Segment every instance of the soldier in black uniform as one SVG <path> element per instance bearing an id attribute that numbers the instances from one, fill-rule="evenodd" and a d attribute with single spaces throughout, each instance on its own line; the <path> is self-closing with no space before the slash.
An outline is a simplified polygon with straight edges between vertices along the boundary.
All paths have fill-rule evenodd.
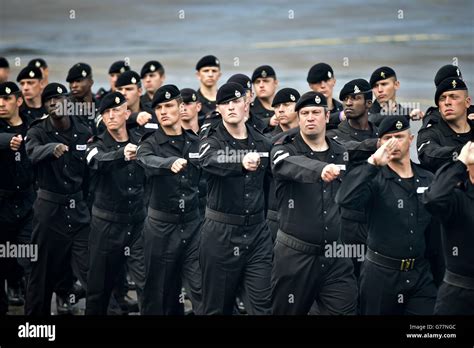
<path id="1" fill-rule="evenodd" d="M 140 98 L 143 105 L 151 106 L 151 103 L 155 92 L 161 87 L 165 80 L 165 70 L 163 66 L 160 62 L 153 60 L 154 61 L 149 61 L 143 65 L 140 74 L 145 92 Z"/>
<path id="2" fill-rule="evenodd" d="M 111 92 L 101 100 L 100 112 L 108 129 L 104 133 L 94 138 L 92 142 L 88 144 L 86 157 L 91 173 L 95 178 L 96 188 L 94 202 L 92 208 L 91 229 L 89 243 L 90 257 L 89 261 L 88 288 L 86 306 L 86 314 L 99 315 L 107 314 L 110 295 L 124 264 L 127 263 L 132 278 L 137 286 L 137 293 L 140 301 L 143 289 L 145 274 L 142 231 L 146 212 L 143 198 L 145 178 L 144 170 L 135 162 L 137 145 L 139 140 L 138 135 L 126 130 L 126 119 L 131 113 L 127 109 L 125 97 L 120 92 Z"/>
<path id="3" fill-rule="evenodd" d="M 0 244 L 5 245 L 6 241 L 12 244 L 28 244 L 31 238 L 34 195 L 33 185 L 34 177 L 31 163 L 26 153 L 24 141 L 28 127 L 28 122 L 26 118 L 19 114 L 19 108 L 23 102 L 18 86 L 12 82 L 5 82 L 0 84 L 0 162 L 2 166 L 0 173 L 0 224 L 2 228 L 0 235 Z M 7 294 L 5 292 L 5 279 L 9 278 L 9 296 L 13 305 L 23 305 L 24 301 L 23 296 L 19 291 L 21 288 L 18 283 L 23 274 L 23 269 L 17 267 L 17 261 L 22 265 L 28 277 L 30 267 L 28 259 L 9 259 L 0 258 L 0 315 L 4 315 L 8 310 Z"/>
<path id="4" fill-rule="evenodd" d="M 38 68 L 41 70 L 43 79 L 42 78 L 43 85 L 44 87 L 48 85 L 49 83 L 49 68 L 47 62 L 42 58 L 36 58 L 29 61 L 28 66 L 31 67 L 33 66 Z"/>
<path id="5" fill-rule="evenodd" d="M 216 105 L 217 83 L 222 74 L 220 67 L 220 61 L 214 55 L 208 55 L 201 58 L 196 65 L 196 75 L 201 84 L 197 92 L 198 98 L 202 105 L 202 108 L 200 112 L 200 119 L 204 118 L 216 109 Z"/>
<path id="6" fill-rule="evenodd" d="M 98 104 L 96 101 L 92 92 L 93 81 L 92 70 L 88 64 L 84 63 L 78 63 L 69 69 L 66 79 L 70 86 L 71 91 L 70 100 L 74 104 L 74 111 L 77 113 L 76 118 L 90 129 L 93 135 L 97 135 L 98 133 L 96 122 L 96 118 L 98 114 Z"/>
<path id="7" fill-rule="evenodd" d="M 335 128 L 345 117 L 342 104 L 340 102 L 333 98 L 333 91 L 336 81 L 333 69 L 328 63 L 317 63 L 310 68 L 307 77 L 307 81 L 311 90 L 322 93 L 326 98 L 330 112 L 330 117 L 326 128 L 327 130 Z"/>
<path id="8" fill-rule="evenodd" d="M 463 147 L 457 161 L 447 163 L 438 170 L 429 189 L 424 192 L 423 201 L 427 210 L 441 219 L 442 223 L 444 253 L 446 260 L 446 270 L 443 282 L 439 289 L 435 307 L 435 314 L 446 315 L 474 315 L 474 254 L 473 250 L 474 242 L 474 189 L 474 143 L 468 142 Z"/>
<path id="9" fill-rule="evenodd" d="M 431 183 L 433 175 L 410 161 L 409 148 L 414 136 L 410 132 L 408 119 L 404 116 L 388 116 L 383 119 L 379 129 L 379 134 L 381 147 L 364 163 L 349 171 L 336 196 L 336 202 L 343 207 L 350 209 L 364 208 L 368 215 L 368 227 L 367 252 L 361 268 L 360 281 L 360 307 L 362 315 L 399 315 L 404 314 L 429 315 L 433 313 L 436 290 L 429 263 L 424 257 L 426 249 L 426 234 L 432 218 L 421 202 L 421 194 Z"/>
<path id="10" fill-rule="evenodd" d="M 10 69 L 9 64 L 7 59 L 3 57 L 0 57 L 0 83 L 7 82 L 9 78 Z"/>
<path id="11" fill-rule="evenodd" d="M 438 107 L 442 117 L 435 123 L 430 123 L 419 131 L 417 141 L 418 155 L 421 165 L 430 171 L 434 172 L 446 163 L 456 159 L 465 143 L 470 140 L 474 140 L 474 121 L 468 119 L 467 115 L 471 100 L 469 96 L 466 84 L 460 78 L 447 78 L 438 85 L 435 95 L 435 102 Z"/>
<path id="12" fill-rule="evenodd" d="M 270 132 L 278 125 L 278 121 L 274 111 L 271 106 L 278 86 L 278 81 L 274 69 L 268 65 L 264 65 L 256 68 L 253 73 L 251 79 L 255 91 L 256 97 L 250 106 L 250 116 L 260 121 L 265 127 L 263 132 Z"/>
<path id="13" fill-rule="evenodd" d="M 34 209 L 32 242 L 38 245 L 38 261 L 33 263 L 28 285 L 25 311 L 26 315 L 49 315 L 52 292 L 57 282 L 70 265 L 82 285 L 86 288 L 88 257 L 87 251 L 89 231 L 90 213 L 84 198 L 88 191 L 85 185 L 87 174 L 87 166 L 85 158 L 87 142 L 91 135 L 89 129 L 77 117 L 68 114 L 68 110 L 61 107 L 65 103 L 67 90 L 63 85 L 52 83 L 43 90 L 42 98 L 49 115 L 32 123 L 26 137 L 26 150 L 37 174 L 38 196 L 34 204 Z"/>
<path id="14" fill-rule="evenodd" d="M 241 286 L 244 293 L 243 300 L 249 314 L 271 314 L 270 291 L 270 278 L 272 257 L 271 238 L 265 219 L 265 188 L 270 177 L 268 157 L 271 145 L 268 139 L 244 122 L 248 105 L 245 101 L 245 89 L 238 83 L 227 83 L 219 89 L 217 96 L 218 109 L 223 119 L 208 129 L 201 136 L 199 160 L 208 181 L 208 198 L 205 219 L 201 232 L 200 259 L 203 275 L 203 286 L 204 314 L 232 314 L 237 292 Z"/>
<path id="15" fill-rule="evenodd" d="M 137 159 L 151 181 L 152 191 L 144 230 L 146 277 L 144 293 L 143 313 L 149 315 L 179 315 L 184 313 L 184 296 L 181 292 L 183 279 L 188 290 L 194 312 L 201 315 L 201 275 L 198 258 L 201 218 L 199 207 L 198 187 L 200 178 L 200 171 L 198 163 L 199 137 L 191 130 L 182 130 L 179 114 L 182 99 L 179 89 L 173 85 L 164 85 L 156 92 L 152 104 L 158 116 L 160 127 L 156 132 L 147 134 L 143 137 L 137 152 Z"/>
<path id="16" fill-rule="evenodd" d="M 300 131 L 294 135 L 286 135 L 276 142 L 272 152 L 272 168 L 275 181 L 279 213 L 279 227 L 274 248 L 274 258 L 272 274 L 272 300 L 273 314 L 295 314 L 304 315 L 308 313 L 312 304 L 316 300 L 320 314 L 355 314 L 357 299 L 357 286 L 351 261 L 347 258 L 333 258 L 325 257 L 326 246 L 339 241 L 340 231 L 340 215 L 338 207 L 334 202 L 334 197 L 340 185 L 346 165 L 345 150 L 340 144 L 326 137 L 326 126 L 329 116 L 326 99 L 322 93 L 309 92 L 301 96 L 295 107 L 298 117 Z"/>
<path id="17" fill-rule="evenodd" d="M 21 70 L 17 77 L 17 81 L 20 85 L 24 102 L 20 108 L 20 113 L 27 117 L 30 123 L 42 117 L 46 114 L 46 110 L 43 106 L 41 100 L 41 94 L 44 87 L 42 80 L 43 79 L 41 70 L 37 67 L 27 66 Z"/>
<path id="18" fill-rule="evenodd" d="M 108 90 L 101 88 L 96 92 L 95 96 L 95 100 L 98 102 L 108 94 L 114 92 L 116 89 L 116 82 L 119 76 L 126 71 L 130 71 L 130 67 L 126 61 L 122 60 L 113 63 L 110 67 L 108 72 L 109 78 L 110 89 Z"/>

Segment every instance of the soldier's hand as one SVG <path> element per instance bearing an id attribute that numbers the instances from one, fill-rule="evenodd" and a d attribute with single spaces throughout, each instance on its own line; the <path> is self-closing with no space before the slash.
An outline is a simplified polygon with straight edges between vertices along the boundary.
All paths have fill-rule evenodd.
<path id="1" fill-rule="evenodd" d="M 392 138 L 386 142 L 378 148 L 376 152 L 371 156 L 369 157 L 368 162 L 373 165 L 378 166 L 384 166 L 388 164 L 393 157 L 393 152 L 396 150 L 398 141 L 394 138 Z"/>
<path id="2" fill-rule="evenodd" d="M 244 157 L 242 161 L 242 164 L 244 168 L 248 171 L 256 171 L 258 168 L 260 164 L 260 156 L 258 153 L 254 152 L 248 152 Z"/>
<path id="3" fill-rule="evenodd" d="M 173 163 L 171 167 L 171 171 L 174 173 L 178 173 L 184 169 L 187 165 L 187 160 L 182 158 L 179 158 Z"/>
<path id="4" fill-rule="evenodd" d="M 20 134 L 13 137 L 12 138 L 10 142 L 10 146 L 11 150 L 16 151 L 20 148 L 21 144 L 21 143 L 23 140 L 22 135 Z"/>
<path id="5" fill-rule="evenodd" d="M 328 183 L 332 181 L 337 178 L 340 174 L 340 168 L 338 167 L 334 164 L 329 164 L 324 167 L 322 172 L 321 175 L 321 179 L 326 182 Z"/>
<path id="6" fill-rule="evenodd" d="M 423 112 L 419 109 L 414 109 L 410 112 L 410 116 L 409 114 L 411 120 L 421 120 L 425 116 Z"/>
<path id="7" fill-rule="evenodd" d="M 472 141 L 468 141 L 463 147 L 460 154 L 459 153 L 458 160 L 459 160 L 465 164 L 466 166 L 474 164 L 474 144 Z"/>
<path id="8" fill-rule="evenodd" d="M 144 112 L 140 112 L 137 117 L 137 123 L 141 126 L 142 126 L 149 122 L 152 118 L 151 114 L 143 111 Z"/>
<path id="9" fill-rule="evenodd" d="M 469 113 L 471 114 L 468 114 L 467 118 L 468 116 L 468 119 L 473 120 L 474 120 L 474 113 Z"/>
<path id="10" fill-rule="evenodd" d="M 276 115 L 274 115 L 270 118 L 269 125 L 273 127 L 274 127 L 278 125 L 279 123 L 279 121 Z"/>
<path id="11" fill-rule="evenodd" d="M 68 151 L 68 146 L 64 144 L 59 144 L 54 148 L 53 155 L 57 158 L 58 158 L 65 154 L 64 153 Z"/>
<path id="12" fill-rule="evenodd" d="M 136 159 L 137 145 L 131 144 L 133 143 L 129 143 L 125 146 L 124 151 L 124 156 L 126 161 L 134 160 Z"/>

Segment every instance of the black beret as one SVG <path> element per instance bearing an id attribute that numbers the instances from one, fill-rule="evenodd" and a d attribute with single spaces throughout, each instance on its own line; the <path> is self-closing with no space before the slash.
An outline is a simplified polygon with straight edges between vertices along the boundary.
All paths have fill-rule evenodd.
<path id="1" fill-rule="evenodd" d="M 41 95 L 41 100 L 43 104 L 48 100 L 54 97 L 61 96 L 67 97 L 68 93 L 67 89 L 64 85 L 57 83 L 49 83 L 44 89 Z"/>
<path id="2" fill-rule="evenodd" d="M 173 100 L 180 97 L 181 96 L 180 91 L 177 86 L 169 84 L 167 85 L 161 86 L 155 93 L 151 105 L 154 109 L 156 105 Z"/>
<path id="3" fill-rule="evenodd" d="M 9 64 L 6 58 L 2 57 L 0 57 L 0 68 L 9 68 Z"/>
<path id="4" fill-rule="evenodd" d="M 147 73 L 153 72 L 161 70 L 164 71 L 164 69 L 161 63 L 153 60 L 154 61 L 149 61 L 143 65 L 143 66 L 140 73 L 141 78 L 144 78 Z"/>
<path id="5" fill-rule="evenodd" d="M 318 83 L 322 81 L 326 81 L 334 77 L 334 73 L 332 67 L 329 65 L 325 63 L 320 63 L 313 65 L 310 69 L 308 73 L 307 80 L 307 82 L 311 84 L 316 83 Z"/>
<path id="6" fill-rule="evenodd" d="M 108 94 L 103 97 L 100 104 L 99 113 L 101 114 L 108 109 L 117 107 L 127 102 L 125 98 L 121 93 L 116 91 Z"/>
<path id="7" fill-rule="evenodd" d="M 69 83 L 74 82 L 72 81 L 83 79 L 88 77 L 92 77 L 92 71 L 91 66 L 85 63 L 78 63 L 69 69 L 68 74 L 66 80 Z"/>
<path id="8" fill-rule="evenodd" d="M 40 69 L 34 66 L 27 66 L 21 70 L 17 77 L 17 82 L 19 82 L 24 79 L 37 79 L 41 80 L 43 78 L 42 73 Z"/>
<path id="9" fill-rule="evenodd" d="M 233 74 L 227 81 L 228 83 L 231 82 L 237 83 L 241 85 L 246 89 L 251 91 L 252 85 L 251 79 L 246 75 L 244 74 Z"/>
<path id="10" fill-rule="evenodd" d="M 295 102 L 295 103 L 300 99 L 300 95 L 298 91 L 292 88 L 283 88 L 277 92 L 272 102 L 272 107 L 274 107 L 277 105 L 284 103 L 291 102 Z"/>
<path id="11" fill-rule="evenodd" d="M 190 88 L 185 88 L 180 91 L 184 103 L 188 103 L 197 102 L 198 100 L 196 91 Z"/>
<path id="12" fill-rule="evenodd" d="M 410 128 L 409 119 L 406 115 L 397 115 L 395 116 L 385 116 L 381 122 L 378 130 L 379 138 L 382 138 L 383 135 L 390 133 L 394 133 L 402 131 Z"/>
<path id="13" fill-rule="evenodd" d="M 115 86 L 116 88 L 124 86 L 134 84 L 136 85 L 142 82 L 141 81 L 139 74 L 134 71 L 130 70 L 128 71 L 123 72 L 125 73 L 120 74 L 116 81 Z"/>
<path id="14" fill-rule="evenodd" d="M 307 92 L 301 96 L 295 106 L 295 111 L 297 112 L 301 109 L 308 106 L 312 106 L 327 107 L 327 99 L 322 93 L 310 91 L 311 92 Z"/>
<path id="15" fill-rule="evenodd" d="M 437 87 L 435 95 L 435 101 L 436 105 L 438 105 L 440 96 L 445 92 L 447 91 L 456 90 L 467 90 L 467 87 L 463 80 L 459 78 L 455 77 L 451 77 L 442 81 Z"/>
<path id="16" fill-rule="evenodd" d="M 36 58 L 29 61 L 28 66 L 34 66 L 38 68 L 47 68 L 48 66 L 45 60 L 41 58 Z"/>
<path id="17" fill-rule="evenodd" d="M 198 72 L 201 68 L 206 67 L 219 67 L 220 69 L 220 63 L 217 57 L 216 57 L 212 55 L 208 55 L 203 57 L 197 62 L 196 67 L 196 69 Z"/>
<path id="18" fill-rule="evenodd" d="M 370 92 L 370 98 L 365 98 L 371 100 L 372 98 L 371 96 L 372 92 L 371 87 L 367 81 L 363 79 L 355 79 L 346 83 L 343 87 L 340 92 L 339 98 L 342 102 L 348 95 L 363 94 L 369 94 Z"/>
<path id="19" fill-rule="evenodd" d="M 228 82 L 220 87 L 217 93 L 216 100 L 216 104 L 223 104 L 228 102 L 239 98 L 244 96 L 246 92 L 243 86 L 237 83 L 233 82 Z"/>
<path id="20" fill-rule="evenodd" d="M 267 65 L 263 65 L 256 68 L 253 73 L 251 79 L 253 84 L 258 78 L 264 78 L 271 77 L 276 78 L 276 74 L 274 70 L 271 66 Z"/>
<path id="21" fill-rule="evenodd" d="M 395 77 L 396 79 L 396 74 L 394 70 L 392 68 L 385 66 L 384 66 L 375 70 L 372 74 L 370 78 L 370 86 L 373 87 L 379 81 L 387 79 L 391 77 Z"/>
<path id="22" fill-rule="evenodd" d="M 18 94 L 20 90 L 19 89 L 17 85 L 13 82 L 12 81 L 8 81 L 6 82 L 0 83 L 0 96 L 6 96 Z"/>
<path id="23" fill-rule="evenodd" d="M 453 65 L 445 65 L 439 69 L 435 76 L 434 81 L 436 87 L 444 80 L 448 78 L 456 77 L 462 79 L 462 74 L 460 70 L 457 66 Z"/>
<path id="24" fill-rule="evenodd" d="M 122 74 L 123 73 L 130 70 L 130 67 L 126 61 L 122 60 L 112 63 L 112 64 L 110 67 L 108 72 L 109 74 L 116 73 Z"/>

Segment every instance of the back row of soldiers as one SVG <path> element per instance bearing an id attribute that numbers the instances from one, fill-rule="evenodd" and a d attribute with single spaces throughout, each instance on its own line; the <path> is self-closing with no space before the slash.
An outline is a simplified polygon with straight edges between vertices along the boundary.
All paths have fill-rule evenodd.
<path id="1" fill-rule="evenodd" d="M 92 70 L 88 64 L 76 63 L 67 74 L 71 94 L 63 84 L 44 82 L 46 62 L 35 59 L 17 75 L 22 90 L 12 81 L 0 83 L 0 152 L 2 167 L 0 185 L 2 242 L 38 245 L 38 261 L 18 260 L 27 276 L 26 315 L 49 315 L 51 299 L 70 269 L 86 291 L 86 314 L 106 314 L 111 297 L 126 267 L 136 285 L 141 314 L 175 315 L 184 313 L 184 287 L 196 314 L 233 314 L 237 297 L 241 298 L 249 314 L 474 314 L 473 230 L 474 134 L 471 100 L 458 66 L 446 65 L 435 74 L 435 106 L 424 112 L 405 108 L 395 100 L 400 85 L 394 70 L 388 67 L 377 68 L 368 80 L 351 80 L 340 89 L 339 102 L 332 96 L 336 79 L 332 67 L 322 62 L 311 67 L 307 78 L 311 91 L 301 95 L 294 88 L 279 89 L 275 71 L 267 65 L 256 68 L 251 78 L 237 73 L 217 90 L 221 62 L 214 56 L 205 56 L 195 65 L 201 88 L 197 91 L 164 84 L 164 67 L 157 61 L 146 62 L 139 75 L 121 61 L 110 66 L 111 90 L 92 95 Z M 410 121 L 424 119 L 416 141 L 421 166 L 411 162 L 409 149 L 413 138 Z M 18 269 L 13 259 L 1 259 L 0 284 Z M 363 261 L 353 253 L 336 254 L 336 249 L 351 250 L 363 245 Z M 2 286 L 0 312 L 7 313 L 7 297 Z M 4 76 L 5 64 L 0 58 L 0 76 Z"/>

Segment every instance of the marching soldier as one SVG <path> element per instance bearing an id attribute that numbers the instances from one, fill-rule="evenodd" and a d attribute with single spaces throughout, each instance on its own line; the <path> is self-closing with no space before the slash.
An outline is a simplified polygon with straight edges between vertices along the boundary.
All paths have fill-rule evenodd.
<path id="1" fill-rule="evenodd" d="M 244 293 L 243 301 L 249 314 L 271 314 L 270 291 L 270 278 L 272 257 L 271 238 L 265 219 L 265 188 L 270 177 L 268 157 L 271 145 L 268 139 L 245 123 L 248 105 L 245 100 L 245 90 L 239 83 L 225 83 L 217 93 L 218 112 L 222 115 L 222 120 L 201 134 L 199 161 L 208 181 L 208 198 L 204 223 L 201 230 L 200 263 L 203 274 L 203 300 L 204 314 L 232 314 L 237 292 L 241 287 Z"/>
<path id="2" fill-rule="evenodd" d="M 443 282 L 439 289 L 435 307 L 435 314 L 444 315 L 474 315 L 474 252 L 473 248 L 474 242 L 474 217 L 473 213 L 474 209 L 474 143 L 468 142 L 463 147 L 457 161 L 447 163 L 438 170 L 432 183 L 423 195 L 423 201 L 427 210 L 441 219 L 442 223 L 444 253 L 446 260 L 446 270 Z"/>
<path id="3" fill-rule="evenodd" d="M 31 67 L 33 66 L 40 69 L 41 70 L 43 79 L 42 80 L 43 84 L 43 88 L 49 84 L 49 68 L 46 61 L 44 59 L 40 58 L 36 58 L 29 61 L 28 66 Z"/>
<path id="4" fill-rule="evenodd" d="M 127 109 L 125 97 L 120 92 L 113 92 L 106 95 L 101 102 L 100 111 L 107 129 L 104 133 L 95 137 L 92 142 L 88 145 L 86 159 L 96 184 L 95 197 L 92 209 L 91 229 L 89 243 L 90 256 L 89 261 L 88 288 L 86 306 L 86 314 L 101 315 L 107 314 L 107 310 L 112 290 L 125 263 L 127 263 L 131 275 L 137 286 L 137 293 L 140 301 L 143 289 L 145 272 L 144 266 L 142 233 L 144 221 L 146 214 L 143 197 L 144 191 L 145 175 L 143 169 L 136 163 L 136 151 L 139 138 L 135 133 L 126 130 L 126 120 L 130 113 Z M 114 202 L 112 207 L 109 202 Z"/>
<path id="5" fill-rule="evenodd" d="M 28 244 L 31 238 L 34 195 L 33 185 L 34 179 L 32 166 L 25 149 L 24 142 L 28 127 L 28 120 L 18 112 L 23 101 L 18 86 L 13 82 L 0 83 L 0 162 L 2 166 L 0 173 L 0 223 L 2 227 L 2 233 L 0 233 L 0 244 L 5 245 L 5 242 Z M 5 291 L 5 279 L 9 277 L 9 282 L 13 277 L 17 281 L 22 278 L 23 269 L 18 272 L 17 261 L 22 265 L 27 277 L 30 269 L 29 260 L 25 259 L 7 259 L 0 258 L 0 315 L 4 315 L 8 310 L 8 300 Z M 24 301 L 18 284 L 8 284 L 11 288 L 17 290 L 9 300 L 16 300 L 14 304 L 22 306 Z M 14 270 L 18 274 L 12 274 Z"/>
<path id="6" fill-rule="evenodd" d="M 214 55 L 208 55 L 201 58 L 196 65 L 196 75 L 200 83 L 200 87 L 197 91 L 198 98 L 202 105 L 201 114 L 202 119 L 216 109 L 216 105 L 217 83 L 222 74 L 220 67 L 220 61 Z"/>
<path id="7" fill-rule="evenodd" d="M 109 76 L 109 82 L 110 88 L 108 91 L 103 88 L 100 88 L 95 95 L 95 100 L 99 102 L 100 100 L 108 94 L 114 92 L 116 89 L 116 82 L 119 76 L 126 71 L 130 71 L 130 67 L 126 61 L 122 60 L 113 63 L 110 67 L 108 72 Z"/>
<path id="8" fill-rule="evenodd" d="M 255 91 L 256 97 L 250 107 L 250 111 L 251 117 L 259 120 L 265 125 L 264 132 L 270 132 L 278 125 L 278 121 L 274 111 L 272 108 L 272 101 L 278 87 L 278 81 L 274 69 L 268 65 L 264 65 L 256 68 L 254 71 L 251 78 Z"/>
<path id="9" fill-rule="evenodd" d="M 145 93 L 141 97 L 141 103 L 144 105 L 150 106 L 153 99 L 154 93 L 161 87 L 164 82 L 166 77 L 164 68 L 160 62 L 156 61 L 147 61 L 142 68 L 140 74 L 142 80 L 143 88 L 145 89 Z"/>
<path id="10" fill-rule="evenodd" d="M 49 115 L 33 122 L 27 134 L 26 143 L 26 150 L 37 174 L 38 196 L 34 204 L 32 243 L 38 244 L 38 261 L 33 263 L 27 291 L 25 310 L 26 315 L 50 315 L 50 307 L 53 288 L 64 272 L 71 266 L 82 285 L 86 288 L 88 256 L 87 251 L 90 216 L 89 210 L 83 197 L 88 192 L 84 184 L 87 176 L 87 166 L 85 158 L 87 142 L 91 135 L 89 129 L 73 115 L 69 115 L 67 110 L 62 107 L 66 100 L 67 90 L 62 84 L 51 83 L 43 91 L 42 100 Z"/>
<path id="11" fill-rule="evenodd" d="M 180 117 L 182 128 L 186 130 L 191 130 L 195 133 L 198 134 L 200 130 L 198 119 L 198 116 L 202 106 L 201 102 L 197 99 L 197 93 L 194 89 L 186 88 L 185 89 L 181 89 L 180 93 L 183 100 L 182 106 L 180 110 Z"/>
<path id="12" fill-rule="evenodd" d="M 336 203 L 348 209 L 364 208 L 368 216 L 368 225 L 367 252 L 361 268 L 360 281 L 360 307 L 362 315 L 399 315 L 403 314 L 429 315 L 433 313 L 436 290 L 429 263 L 425 258 L 426 243 L 425 234 L 431 222 L 431 216 L 421 203 L 421 194 L 432 182 L 432 174 L 410 161 L 409 148 L 414 136 L 410 132 L 408 119 L 404 116 L 386 116 L 382 121 L 379 128 L 379 137 L 381 146 L 367 161 L 348 172 L 336 196 Z"/>
<path id="13" fill-rule="evenodd" d="M 144 294 L 143 313 L 149 315 L 179 315 L 184 313 L 184 296 L 181 292 L 183 277 L 196 315 L 201 313 L 201 275 L 198 258 L 201 218 L 199 211 L 198 187 L 200 178 L 198 160 L 199 137 L 191 130 L 183 130 L 181 124 L 179 115 L 182 99 L 179 89 L 173 85 L 164 85 L 156 92 L 152 104 L 158 116 L 160 127 L 153 133 L 147 134 L 143 137 L 137 152 L 137 159 L 151 182 L 151 196 L 144 231 L 146 275 Z"/>
<path id="14" fill-rule="evenodd" d="M 7 82 L 9 78 L 10 69 L 9 64 L 6 58 L 2 57 L 0 57 L 0 83 Z"/>
<path id="15" fill-rule="evenodd" d="M 320 314 L 355 314 L 357 299 L 357 287 L 352 264 L 348 258 L 333 258 L 325 257 L 326 246 L 339 241 L 340 231 L 340 216 L 338 208 L 334 203 L 334 198 L 340 184 L 346 164 L 345 154 L 346 150 L 338 143 L 326 137 L 325 131 L 329 116 L 326 99 L 322 93 L 308 92 L 299 99 L 295 107 L 298 117 L 300 131 L 294 135 L 286 135 L 276 142 L 272 152 L 272 168 L 276 183 L 276 191 L 280 219 L 279 228 L 274 248 L 274 260 L 272 274 L 272 298 L 273 314 L 295 314 L 304 315 L 308 313 L 314 301 L 316 300 Z"/>
<path id="16" fill-rule="evenodd" d="M 43 106 L 41 100 L 41 94 L 44 87 L 42 80 L 43 78 L 40 68 L 28 66 L 21 70 L 17 77 L 17 81 L 20 85 L 24 101 L 19 112 L 29 119 L 30 123 L 42 117 L 46 114 L 46 110 Z"/>

